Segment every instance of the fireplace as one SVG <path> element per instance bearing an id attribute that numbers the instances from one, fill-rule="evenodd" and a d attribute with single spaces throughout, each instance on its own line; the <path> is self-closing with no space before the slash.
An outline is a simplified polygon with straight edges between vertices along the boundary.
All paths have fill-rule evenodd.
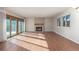
<path id="1" fill-rule="evenodd" d="M 36 27 L 36 31 L 42 31 L 42 27 Z"/>

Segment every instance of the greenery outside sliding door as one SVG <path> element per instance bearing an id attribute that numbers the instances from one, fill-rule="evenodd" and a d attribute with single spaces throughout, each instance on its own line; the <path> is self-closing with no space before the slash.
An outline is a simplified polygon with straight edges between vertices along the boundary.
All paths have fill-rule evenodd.
<path id="1" fill-rule="evenodd" d="M 16 18 L 12 18 L 11 23 L 12 27 L 11 25 L 12 29 L 11 27 L 11 36 L 18 34 L 16 33 L 17 29 L 17 22 Z"/>
<path id="2" fill-rule="evenodd" d="M 7 37 L 10 37 L 10 17 L 8 16 L 6 16 L 6 31 Z"/>

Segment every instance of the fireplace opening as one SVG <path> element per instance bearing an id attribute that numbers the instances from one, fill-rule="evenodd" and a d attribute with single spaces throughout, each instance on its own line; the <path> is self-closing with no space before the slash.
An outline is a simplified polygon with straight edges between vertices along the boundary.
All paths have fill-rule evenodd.
<path id="1" fill-rule="evenodd" d="M 42 31 L 42 27 L 36 27 L 36 31 Z"/>

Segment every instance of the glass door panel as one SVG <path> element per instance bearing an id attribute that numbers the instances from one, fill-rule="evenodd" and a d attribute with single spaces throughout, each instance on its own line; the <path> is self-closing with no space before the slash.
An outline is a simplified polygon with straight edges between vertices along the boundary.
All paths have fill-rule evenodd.
<path id="1" fill-rule="evenodd" d="M 21 33 L 21 21 L 19 19 L 18 24 L 18 32 Z"/>
<path id="2" fill-rule="evenodd" d="M 22 22 L 22 32 L 26 31 L 25 30 L 24 26 L 24 22 Z"/>
<path id="3" fill-rule="evenodd" d="M 18 25 L 19 29 L 19 33 L 20 33 L 24 32 L 24 28 L 25 30 L 24 25 L 24 20 L 19 20 Z"/>
<path id="4" fill-rule="evenodd" d="M 14 17 L 11 21 L 11 26 L 12 24 L 11 28 L 12 26 L 11 31 L 11 36 L 18 34 L 16 33 L 17 29 L 17 22 L 15 18 Z"/>
<path id="5" fill-rule="evenodd" d="M 7 37 L 10 37 L 10 17 L 8 15 L 6 18 L 6 33 Z"/>
<path id="6" fill-rule="evenodd" d="M 22 22 L 20 22 L 20 31 L 22 34 L 22 28 L 23 30 L 22 26 Z"/>

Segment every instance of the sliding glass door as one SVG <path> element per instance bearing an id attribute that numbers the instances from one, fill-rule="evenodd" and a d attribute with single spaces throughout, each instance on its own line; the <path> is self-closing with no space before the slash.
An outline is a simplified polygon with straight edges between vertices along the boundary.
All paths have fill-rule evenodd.
<path id="1" fill-rule="evenodd" d="M 16 35 L 16 34 L 24 32 L 25 30 L 24 20 L 22 19 L 11 16 L 6 16 L 6 29 L 7 37 L 10 37 Z"/>
<path id="2" fill-rule="evenodd" d="M 6 16 L 6 31 L 7 37 L 10 37 L 10 17 L 8 16 Z"/>

